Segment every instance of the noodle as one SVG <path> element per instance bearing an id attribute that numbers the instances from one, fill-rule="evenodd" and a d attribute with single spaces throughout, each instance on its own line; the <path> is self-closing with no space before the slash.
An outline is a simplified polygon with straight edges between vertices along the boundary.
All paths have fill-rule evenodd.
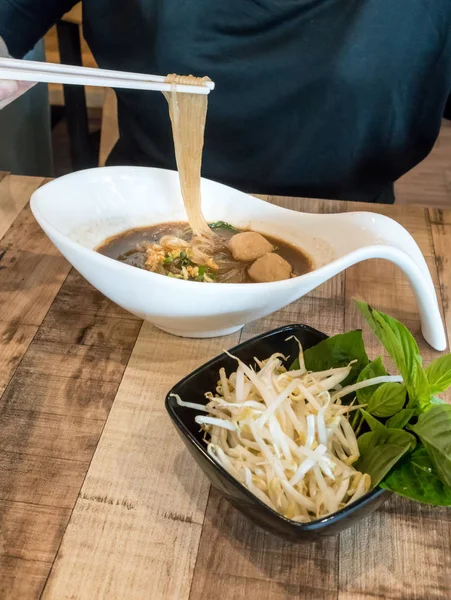
<path id="1" fill-rule="evenodd" d="M 205 282 L 250 283 L 254 280 L 248 272 L 254 260 L 239 260 L 233 257 L 230 245 L 240 232 L 233 228 L 224 228 L 220 221 L 209 225 L 215 232 L 215 237 L 193 236 L 192 231 L 187 223 L 173 222 L 158 224 L 126 231 L 105 241 L 97 250 L 103 254 L 127 264 L 159 274 L 177 278 Z M 292 276 L 311 271 L 311 261 L 297 248 L 288 244 L 282 240 L 267 236 L 267 240 L 292 267 Z M 214 251 L 210 250 L 214 245 Z"/>
<path id="2" fill-rule="evenodd" d="M 174 85 L 172 91 L 164 94 L 168 103 L 172 127 L 176 160 L 179 176 L 182 195 L 189 223 L 194 235 L 212 239 L 214 235 L 202 214 L 200 185 L 201 181 L 201 165 L 205 126 L 208 103 L 208 94 L 199 94 L 177 93 Z M 167 82 L 175 84 L 200 85 L 211 80 L 207 77 L 200 78 L 192 76 L 183 76 L 172 74 L 167 76 Z"/>
<path id="3" fill-rule="evenodd" d="M 209 283 L 218 282 L 238 283 L 250 281 L 275 281 L 295 276 L 293 264 L 274 252 L 282 243 L 272 244 L 260 234 L 255 232 L 241 232 L 222 220 L 209 225 L 203 216 L 201 204 L 201 167 L 205 125 L 208 102 L 207 94 L 186 93 L 176 94 L 176 84 L 193 85 L 204 85 L 210 79 L 171 74 L 167 76 L 167 82 L 171 84 L 171 92 L 163 93 L 168 103 L 181 191 L 190 227 L 186 228 L 169 223 L 156 226 L 158 232 L 146 239 L 140 238 L 134 246 L 116 254 L 117 259 L 152 272 L 180 279 Z M 116 247 L 113 239 L 99 249 L 102 253 Z M 300 258 L 299 252 L 291 252 L 298 262 Z M 307 260 L 302 254 L 301 262 Z M 126 233 L 118 238 L 125 239 Z"/>

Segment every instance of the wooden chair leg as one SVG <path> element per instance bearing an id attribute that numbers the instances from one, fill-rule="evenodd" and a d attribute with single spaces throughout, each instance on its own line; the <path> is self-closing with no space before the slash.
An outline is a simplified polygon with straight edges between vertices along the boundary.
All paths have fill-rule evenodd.
<path id="1" fill-rule="evenodd" d="M 89 135 L 89 126 L 85 90 L 82 86 L 72 85 L 63 85 L 64 92 L 65 110 L 69 135 L 72 166 L 73 170 L 85 169 L 97 166 L 97 162 L 93 145 Z M 61 20 L 57 25 L 57 34 L 61 63 L 82 66 L 80 32 L 78 24 Z"/>
<path id="2" fill-rule="evenodd" d="M 99 162 L 99 166 L 105 166 L 105 163 L 109 155 L 119 138 L 117 107 L 117 100 L 115 92 L 108 87 L 105 92 L 105 97 L 102 114 L 101 134 L 100 141 Z"/>

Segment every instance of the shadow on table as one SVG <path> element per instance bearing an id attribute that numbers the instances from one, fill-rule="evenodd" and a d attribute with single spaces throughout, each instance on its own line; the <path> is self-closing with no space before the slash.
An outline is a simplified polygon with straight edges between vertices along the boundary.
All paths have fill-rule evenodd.
<path id="1" fill-rule="evenodd" d="M 298 594 L 302 591 L 308 598 L 335 598 L 339 589 L 362 589 L 358 581 L 363 571 L 367 574 L 376 568 L 380 571 L 381 565 L 390 572 L 396 559 L 391 550 L 394 546 L 392 529 L 387 526 L 390 516 L 389 511 L 381 510 L 338 536 L 325 538 L 321 541 L 292 544 L 267 533 L 256 526 L 238 511 L 213 488 L 211 488 L 200 544 L 195 573 L 208 573 L 222 578 L 237 577 L 264 581 L 283 589 L 285 593 Z M 175 468 L 176 476 L 188 492 L 190 486 L 182 467 L 187 463 L 182 451 L 177 458 Z"/>

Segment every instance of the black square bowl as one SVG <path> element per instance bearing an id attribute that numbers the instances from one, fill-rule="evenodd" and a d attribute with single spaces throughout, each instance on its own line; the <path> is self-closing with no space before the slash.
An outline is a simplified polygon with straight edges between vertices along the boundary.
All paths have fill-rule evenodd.
<path id="1" fill-rule="evenodd" d="M 236 370 L 237 362 L 223 353 L 196 370 L 178 383 L 166 397 L 165 406 L 180 436 L 191 454 L 213 485 L 229 502 L 257 525 L 270 533 L 292 542 L 302 542 L 336 534 L 373 512 L 385 501 L 390 492 L 376 488 L 352 504 L 331 515 L 309 523 L 297 523 L 282 516 L 264 504 L 209 456 L 199 426 L 194 419 L 198 413 L 194 410 L 180 406 L 171 394 L 177 394 L 185 401 L 206 404 L 205 392 L 215 390 L 219 376 L 219 369 L 223 366 L 228 374 Z M 247 364 L 254 363 L 254 356 L 262 360 L 279 351 L 291 361 L 298 356 L 298 347 L 295 340 L 286 339 L 295 335 L 306 349 L 313 346 L 328 337 L 324 334 L 305 325 L 289 325 L 258 336 L 233 348 L 230 352 Z"/>

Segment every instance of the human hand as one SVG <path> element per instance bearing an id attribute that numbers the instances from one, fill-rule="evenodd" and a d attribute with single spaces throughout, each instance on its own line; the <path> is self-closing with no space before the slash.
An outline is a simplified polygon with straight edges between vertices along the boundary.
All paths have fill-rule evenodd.
<path id="1" fill-rule="evenodd" d="M 0 80 L 0 110 L 20 96 L 36 84 L 34 83 L 20 81 Z M 8 58 L 8 51 L 4 41 L 0 36 L 0 58 Z"/>
<path id="2" fill-rule="evenodd" d="M 0 80 L 0 110 L 2 109 L 35 85 L 35 83 L 30 82 L 16 81 L 4 80 Z"/>

